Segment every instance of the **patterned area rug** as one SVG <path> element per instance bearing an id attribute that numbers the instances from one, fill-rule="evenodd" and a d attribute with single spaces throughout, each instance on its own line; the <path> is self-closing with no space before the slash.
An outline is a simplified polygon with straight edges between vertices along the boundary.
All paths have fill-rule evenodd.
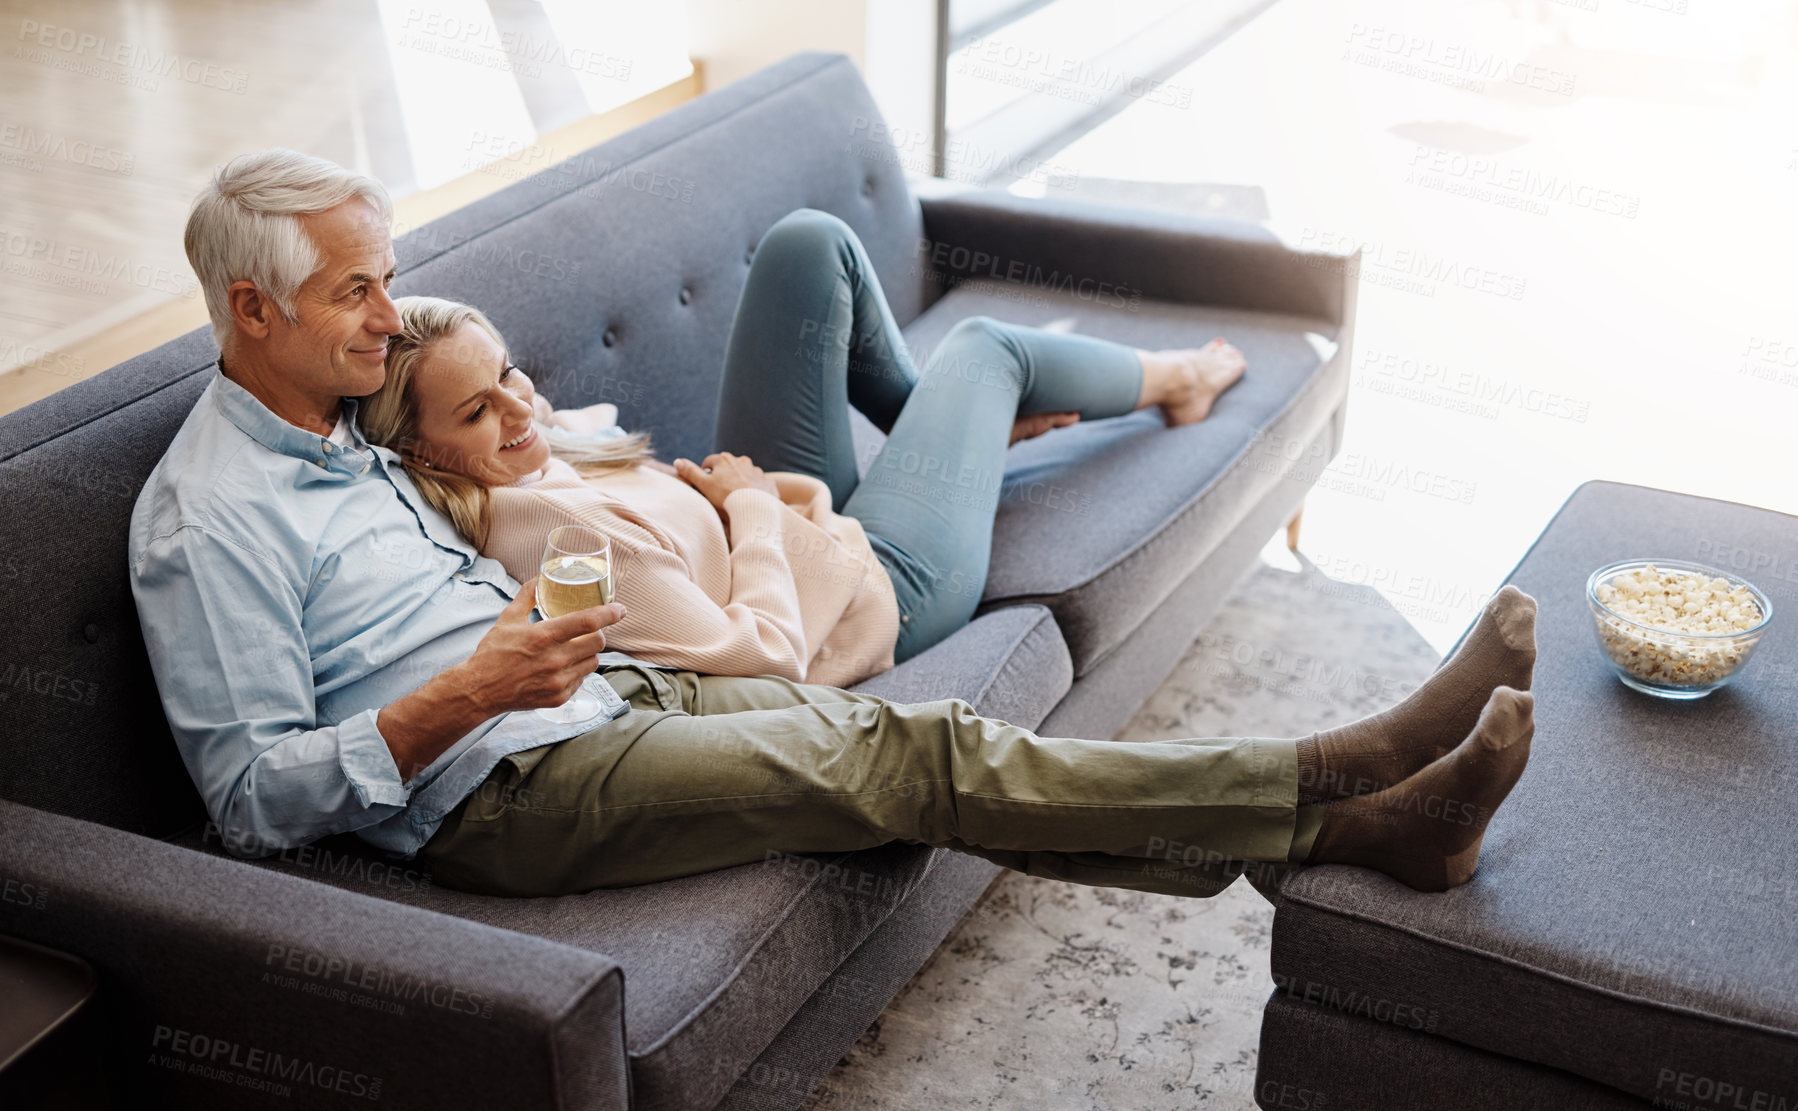
<path id="1" fill-rule="evenodd" d="M 1267 957 L 1273 908 L 1243 881 L 1209 900 L 1079 886 L 1006 872 L 807 1101 L 807 1109 L 906 1111 L 944 1108 L 1251 1109 L 1261 1010 L 1272 988 Z M 1306 562 L 1297 574 L 1258 564 L 1187 652 L 1175 671 L 1116 739 L 1149 740 L 1186 736 L 1296 736 L 1376 711 L 1404 697 L 1436 667 L 1438 655 L 1373 589 L 1336 582 Z"/>

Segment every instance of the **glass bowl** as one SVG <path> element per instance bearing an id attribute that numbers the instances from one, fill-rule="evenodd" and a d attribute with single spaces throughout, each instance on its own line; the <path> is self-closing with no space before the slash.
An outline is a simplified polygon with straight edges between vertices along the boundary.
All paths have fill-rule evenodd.
<path id="1" fill-rule="evenodd" d="M 1751 583 L 1718 569 L 1689 561 L 1656 559 L 1622 561 L 1599 568 L 1589 577 L 1585 593 L 1594 617 L 1598 644 L 1621 681 L 1629 687 L 1659 697 L 1684 700 L 1701 698 L 1727 684 L 1748 658 L 1771 621 L 1773 610 L 1769 598 Z M 1690 574 L 1724 580 L 1732 588 L 1745 587 L 1760 609 L 1761 620 L 1742 632 L 1711 635 L 1686 634 L 1655 628 L 1619 614 L 1599 600 L 1598 588 L 1620 575 L 1652 566 L 1657 570 Z"/>

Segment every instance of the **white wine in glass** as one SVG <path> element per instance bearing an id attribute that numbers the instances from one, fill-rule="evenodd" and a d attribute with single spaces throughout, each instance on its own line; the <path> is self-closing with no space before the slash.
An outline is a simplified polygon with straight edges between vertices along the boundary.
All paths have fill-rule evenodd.
<path id="1" fill-rule="evenodd" d="M 541 568 L 542 579 L 539 584 L 538 605 L 546 617 L 557 617 L 589 608 L 610 603 L 613 599 L 608 557 L 601 555 L 565 555 L 553 557 L 546 556 Z"/>
<path id="2" fill-rule="evenodd" d="M 541 562 L 537 590 L 537 608 L 544 617 L 554 619 L 613 601 L 613 582 L 608 538 L 595 530 L 579 525 L 559 526 L 550 532 Z M 585 721 L 599 714 L 602 707 L 598 700 L 584 691 L 578 691 L 569 701 L 557 708 L 536 710 L 539 715 L 556 722 L 570 724 Z"/>

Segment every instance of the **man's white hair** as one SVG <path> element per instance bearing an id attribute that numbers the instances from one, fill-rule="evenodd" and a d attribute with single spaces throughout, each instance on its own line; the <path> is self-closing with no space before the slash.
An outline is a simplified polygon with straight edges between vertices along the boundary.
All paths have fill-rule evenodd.
<path id="1" fill-rule="evenodd" d="M 274 304 L 288 322 L 295 322 L 294 300 L 301 285 L 322 265 L 321 253 L 297 217 L 326 211 L 356 197 L 368 202 L 390 226 L 394 213 L 388 192 L 377 180 L 346 170 L 330 161 L 284 149 L 276 149 L 237 157 L 221 168 L 194 201 L 184 235 L 185 249 L 205 297 L 216 343 L 223 350 L 234 329 L 228 290 L 237 281 L 248 280 Z"/>

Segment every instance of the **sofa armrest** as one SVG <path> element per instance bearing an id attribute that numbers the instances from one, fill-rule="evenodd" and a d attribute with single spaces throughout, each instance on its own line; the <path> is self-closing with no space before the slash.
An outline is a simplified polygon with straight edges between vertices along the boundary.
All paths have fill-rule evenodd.
<path id="1" fill-rule="evenodd" d="M 562 944 L 360 894 L 0 800 L 0 931 L 81 956 L 98 970 L 109 1035 L 108 1059 L 125 1062 L 127 1089 L 154 1093 L 170 1107 L 241 1107 L 245 1101 L 303 1106 L 361 1096 L 387 1106 L 625 1108 L 630 1103 L 621 969 L 603 956 Z M 284 1087 L 291 1101 L 269 1099 Z"/>
<path id="2" fill-rule="evenodd" d="M 1056 198 L 1027 198 L 996 189 L 919 189 L 926 239 L 917 246 L 918 262 L 948 286 L 976 277 L 1090 290 L 1103 301 L 1120 296 L 1291 314 L 1340 327 L 1352 319 L 1360 256 L 1295 249 L 1259 224 Z"/>

